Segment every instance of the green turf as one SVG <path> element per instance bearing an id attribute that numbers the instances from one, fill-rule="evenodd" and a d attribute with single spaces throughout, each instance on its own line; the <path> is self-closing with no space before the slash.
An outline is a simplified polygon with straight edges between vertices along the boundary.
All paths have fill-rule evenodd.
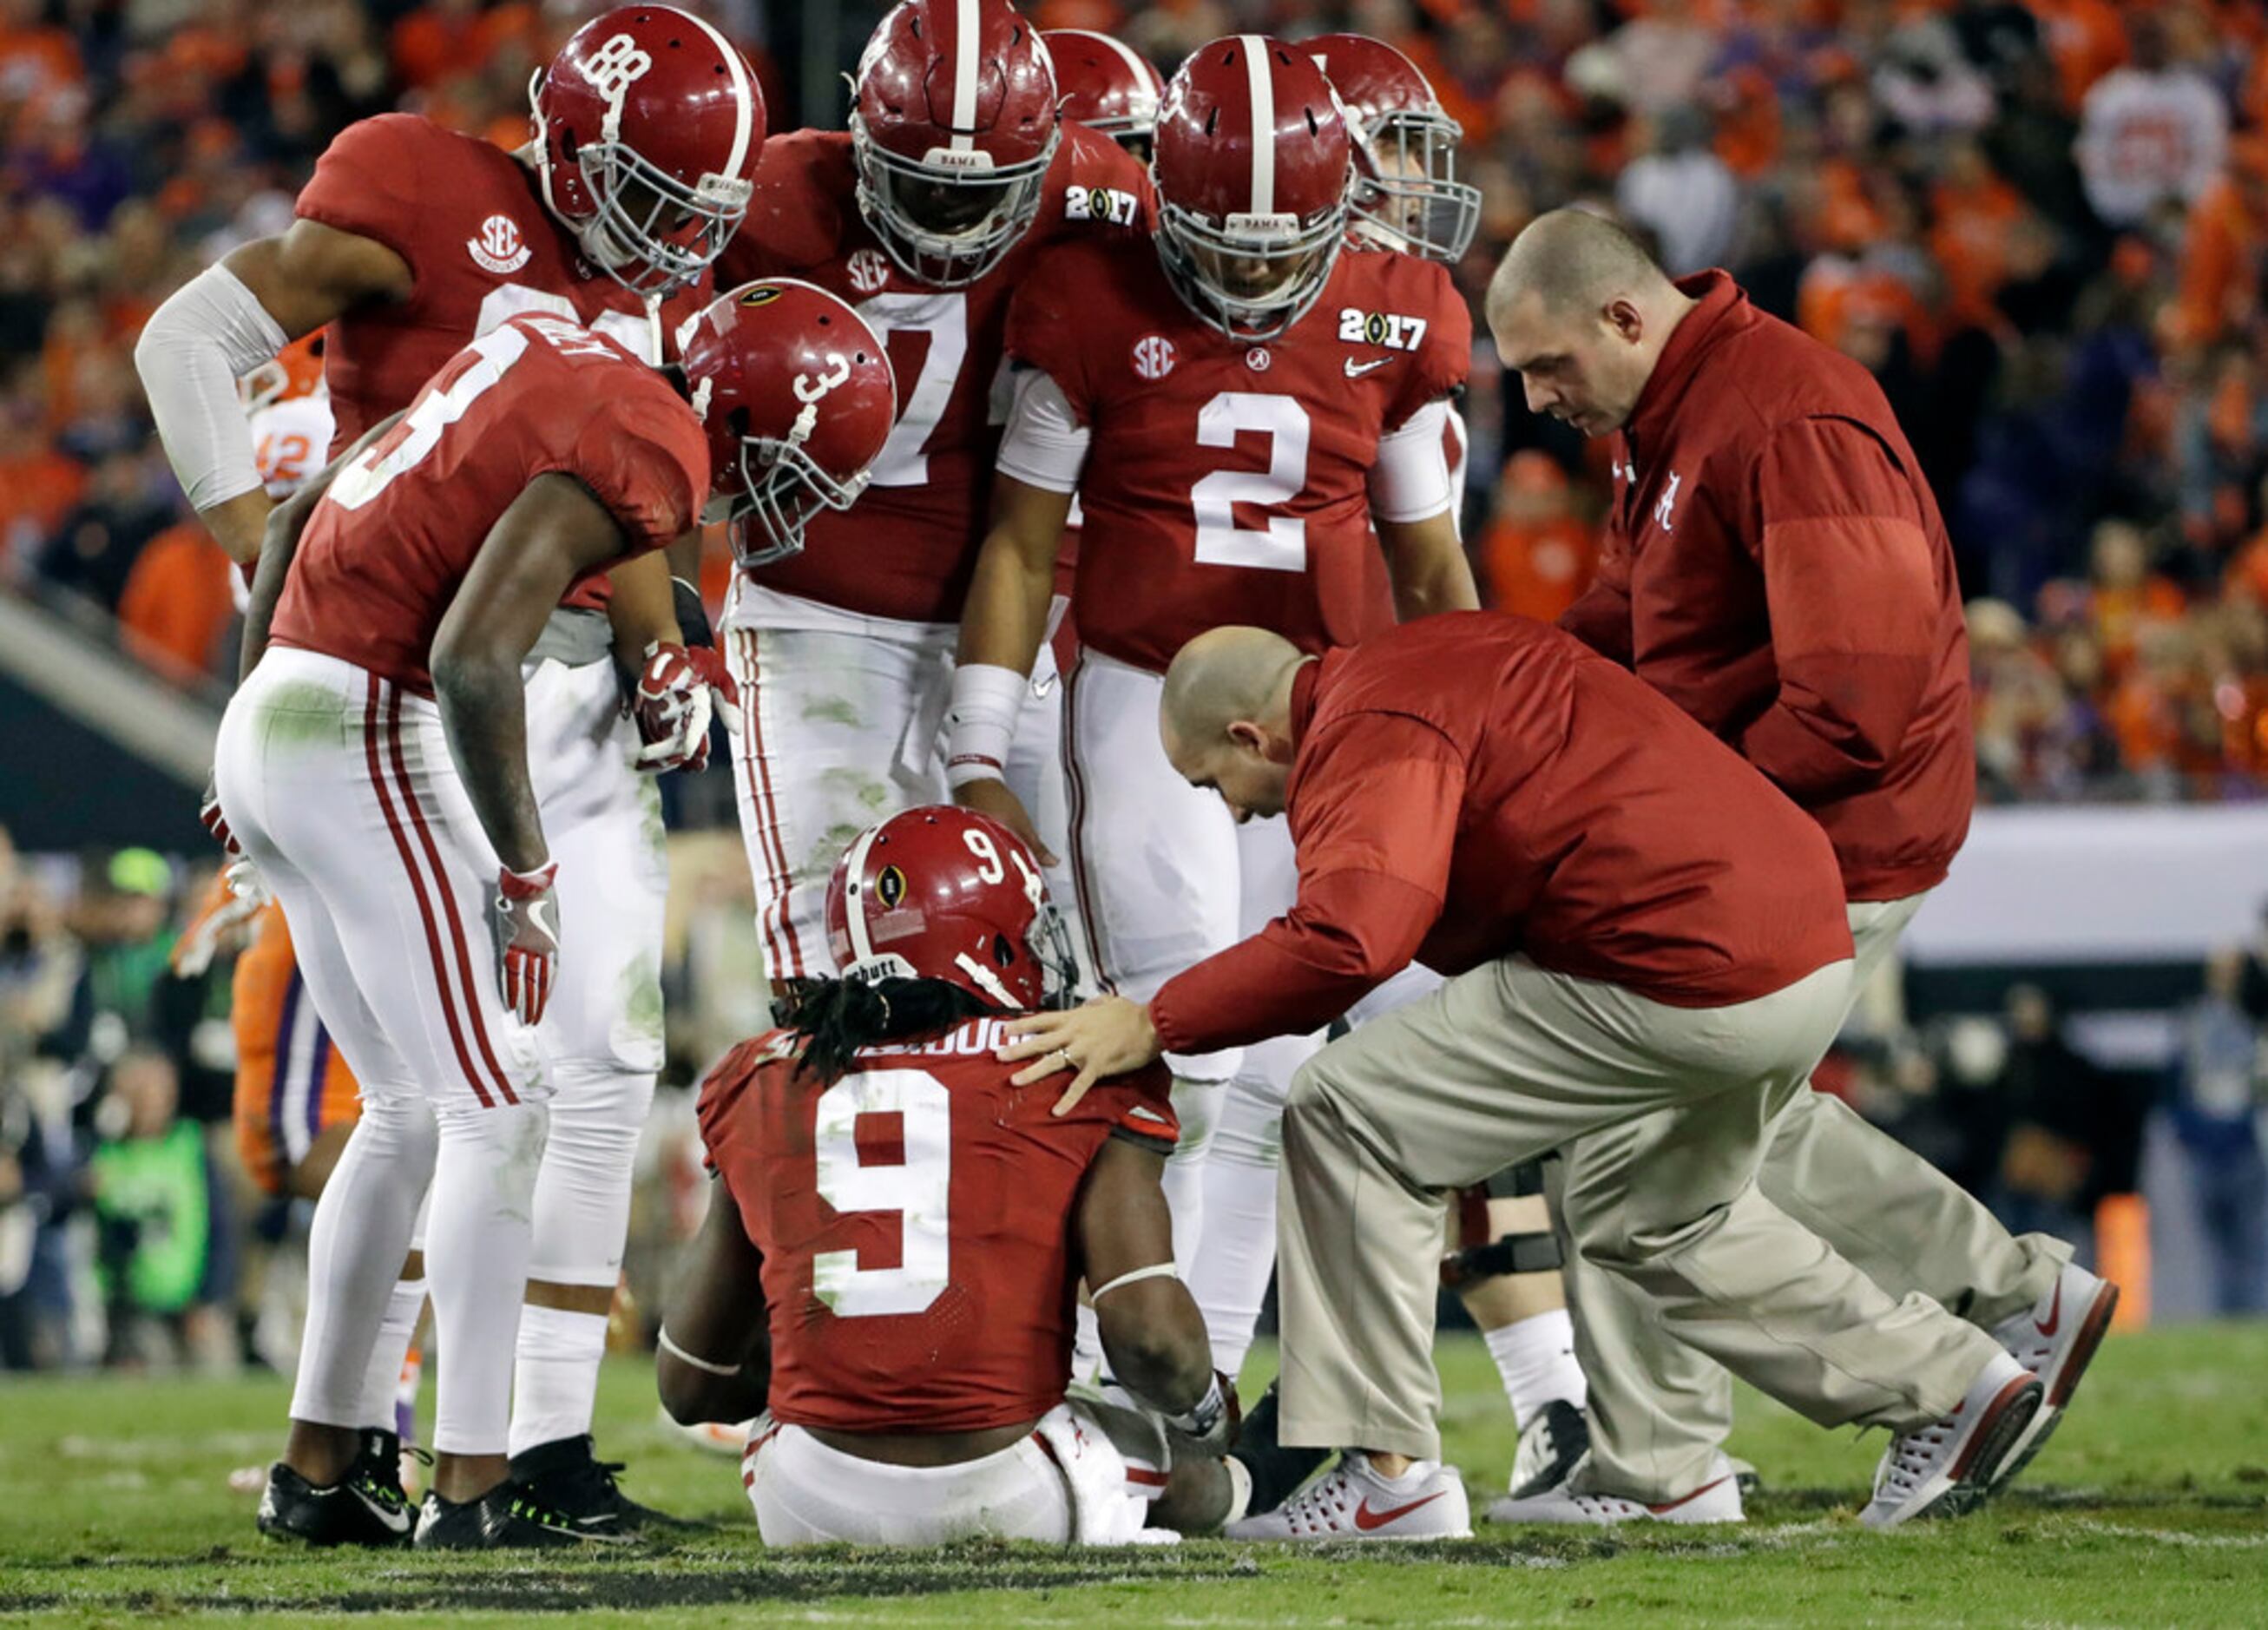
<path id="1" fill-rule="evenodd" d="M 253 1532 L 253 1498 L 227 1489 L 228 1471 L 264 1460 L 278 1447 L 286 1390 L 272 1377 L 229 1383 L 80 1380 L 0 1384 L 0 1625 L 210 1621 L 256 1613 L 292 1627 L 380 1614 L 390 1626 L 510 1625 L 572 1612 L 579 1626 L 749 1624 L 1164 1625 L 1389 1624 L 2046 1626 L 2268 1626 L 2268 1325 L 2184 1328 L 2116 1338 L 2105 1347 L 2067 1424 L 2016 1493 L 1970 1519 L 1874 1536 L 1852 1520 L 1881 1439 L 1820 1432 L 1760 1399 L 1744 1398 L 1734 1449 L 1756 1462 L 1770 1483 L 1745 1527 L 1572 1532 L 1497 1530 L 1464 1545 L 1300 1552 L 1213 1542 L 1127 1553 L 1066 1553 L 996 1545 L 902 1555 L 847 1550 L 776 1560 L 759 1548 L 731 1461 L 680 1448 L 656 1427 L 648 1374 L 628 1361 L 609 1366 L 601 1405 L 602 1445 L 630 1464 L 630 1488 L 652 1503 L 718 1520 L 717 1532 L 674 1550 L 600 1559 L 314 1555 L 271 1546 Z M 1483 1504 L 1500 1485 L 1513 1442 L 1487 1355 L 1468 1338 L 1443 1344 L 1449 1446 Z"/>

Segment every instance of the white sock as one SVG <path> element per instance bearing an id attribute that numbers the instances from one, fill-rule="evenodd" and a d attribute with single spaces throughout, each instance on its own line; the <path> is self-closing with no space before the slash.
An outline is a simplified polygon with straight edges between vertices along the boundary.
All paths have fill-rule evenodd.
<path id="1" fill-rule="evenodd" d="M 437 1387 L 433 1448 L 442 1453 L 463 1456 L 502 1455 L 507 1451 L 513 1358 L 532 1245 L 532 1205 L 548 1117 L 546 1105 L 537 1103 L 453 1110 L 444 1117 L 429 1217 L 427 1265 L 438 1342 L 446 1355 Z"/>
<path id="2" fill-rule="evenodd" d="M 363 1382 L 359 1425 L 399 1431 L 403 1374 L 408 1367 L 408 1357 L 428 1294 L 428 1282 L 423 1279 L 397 1279 L 389 1294 L 385 1317 L 370 1352 Z M 415 1392 L 410 1400 L 414 1411 Z"/>
<path id="3" fill-rule="evenodd" d="M 1567 1401 L 1580 1409 L 1587 1403 L 1587 1386 L 1574 1352 L 1573 1328 L 1569 1312 L 1563 1308 L 1535 1315 L 1483 1333 L 1496 1363 L 1516 1422 L 1523 1427 L 1534 1412 L 1554 1399 Z"/>
<path id="4" fill-rule="evenodd" d="M 654 1092 L 652 1074 L 596 1073 L 564 1067 L 555 1071 L 548 1134 L 534 1192 L 534 1241 L 527 1277 L 531 1280 L 577 1287 L 613 1287 L 619 1277 L 625 1245 L 637 1143 Z M 590 1433 L 608 1324 L 608 1316 L 530 1307 L 522 1311 L 517 1344 L 510 1450 L 515 1456 L 539 1445 Z"/>
<path id="5" fill-rule="evenodd" d="M 434 1112 L 423 1097 L 390 1092 L 372 1097 L 366 1084 L 363 1113 L 318 1203 L 308 1243 L 309 1302 L 291 1409 L 292 1419 L 322 1425 L 360 1427 L 365 1373 L 396 1277 L 410 1246 L 420 1202 L 436 1166 L 438 1138 Z"/>
<path id="6" fill-rule="evenodd" d="M 1281 1102 L 1241 1074 L 1230 1087 L 1202 1172 L 1204 1230 L 1187 1282 L 1204 1319 L 1216 1368 L 1236 1376 L 1251 1345 L 1275 1262 L 1278 1176 L 1281 1162 Z M 1263 1051 L 1248 1049 L 1248 1062 Z"/>
<path id="7" fill-rule="evenodd" d="M 596 1378 L 604 1356 L 608 1316 L 534 1306 L 523 1308 L 520 1315 L 509 1442 L 510 1452 L 516 1456 L 544 1444 L 591 1433 Z"/>
<path id="8" fill-rule="evenodd" d="M 1100 1338 L 1098 1317 L 1091 1305 L 1082 1302 L 1076 1308 L 1071 1378 L 1074 1383 L 1092 1382 L 1104 1367 L 1104 1356 Z"/>
<path id="9" fill-rule="evenodd" d="M 1170 1099 L 1181 1130 L 1174 1153 L 1167 1157 L 1160 1182 L 1172 1215 L 1176 1265 L 1185 1281 L 1189 1274 L 1202 1233 L 1204 1200 L 1203 1169 L 1211 1137 L 1227 1088 L 1226 1081 L 1174 1079 Z"/>

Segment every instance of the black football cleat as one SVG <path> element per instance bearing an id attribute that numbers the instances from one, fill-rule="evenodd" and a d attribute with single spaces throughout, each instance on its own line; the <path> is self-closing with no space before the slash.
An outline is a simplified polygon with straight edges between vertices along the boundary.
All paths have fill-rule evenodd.
<path id="1" fill-rule="evenodd" d="M 358 1456 L 345 1475 L 334 1484 L 318 1486 L 280 1462 L 272 1466 L 256 1519 L 260 1532 L 271 1538 L 297 1540 L 317 1546 L 357 1545 L 383 1549 L 410 1544 L 414 1514 L 399 1479 L 400 1440 L 390 1432 L 365 1431 Z"/>
<path id="2" fill-rule="evenodd" d="M 1274 1510 L 1293 1495 L 1332 1455 L 1332 1449 L 1283 1447 L 1278 1441 L 1278 1387 L 1271 1383 L 1257 1404 L 1242 1417 L 1236 1442 L 1228 1453 L 1242 1464 L 1251 1478 L 1251 1491 L 1245 1515 L 1249 1519 Z"/>
<path id="3" fill-rule="evenodd" d="M 585 1538 L 605 1540 L 670 1530 L 689 1531 L 698 1527 L 631 1501 L 620 1488 L 616 1474 L 625 1470 L 623 1464 L 597 1461 L 593 1438 L 586 1435 L 543 1443 L 511 1458 L 512 1484 L 530 1501 Z"/>
<path id="4" fill-rule="evenodd" d="M 1565 1399 L 1551 1399 L 1533 1413 L 1519 1435 L 1515 1459 L 1510 1479 L 1510 1498 L 1519 1500 L 1538 1496 L 1566 1481 L 1589 1447 L 1589 1430 L 1583 1409 Z"/>
<path id="5" fill-rule="evenodd" d="M 517 1484 L 507 1481 L 475 1501 L 457 1502 L 428 1492 L 417 1524 L 415 1543 L 418 1550 L 489 1550 L 581 1547 L 600 1538 L 578 1532 L 563 1516 L 529 1498 Z M 627 1543 L 627 1536 L 607 1537 L 614 1543 Z"/>

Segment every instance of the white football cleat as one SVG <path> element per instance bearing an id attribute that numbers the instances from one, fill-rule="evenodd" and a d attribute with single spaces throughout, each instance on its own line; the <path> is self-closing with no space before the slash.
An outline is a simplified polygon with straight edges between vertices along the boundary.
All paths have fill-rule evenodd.
<path id="1" fill-rule="evenodd" d="M 1646 1521 L 1675 1523 L 1739 1523 L 1746 1520 L 1736 1470 L 1730 1458 L 1720 1452 L 1713 1458 L 1703 1484 L 1685 1495 L 1657 1503 L 1609 1494 L 1577 1492 L 1573 1475 L 1540 1494 L 1498 1500 L 1486 1510 L 1485 1520 L 1492 1523 L 1548 1523 L 1609 1526 Z"/>
<path id="2" fill-rule="evenodd" d="M 1964 1514 L 1982 1501 L 1993 1479 L 2038 1411 L 2043 1393 L 2038 1380 L 2013 1356 L 1997 1353 L 1949 1415 L 1893 1439 L 1878 1466 L 1873 1498 L 1859 1515 L 1864 1525 L 1885 1530 L 1918 1516 L 1952 1516 Z"/>
<path id="3" fill-rule="evenodd" d="M 1990 1333 L 2042 1383 L 2044 1399 L 1991 1483 L 1995 1493 L 2015 1477 L 2044 1446 L 2110 1326 L 2119 1296 L 2118 1287 L 2075 1265 L 2066 1265 L 2039 1304 L 1994 1326 Z"/>
<path id="4" fill-rule="evenodd" d="M 1231 1539 L 1308 1542 L 1332 1540 L 1418 1540 L 1470 1538 L 1471 1529 L 1469 1499 L 1458 1469 L 1432 1461 L 1416 1462 L 1401 1478 L 1388 1479 L 1374 1471 L 1366 1455 L 1351 1449 L 1342 1454 L 1336 1465 L 1311 1486 L 1275 1509 L 1226 1524 L 1222 1533 Z"/>

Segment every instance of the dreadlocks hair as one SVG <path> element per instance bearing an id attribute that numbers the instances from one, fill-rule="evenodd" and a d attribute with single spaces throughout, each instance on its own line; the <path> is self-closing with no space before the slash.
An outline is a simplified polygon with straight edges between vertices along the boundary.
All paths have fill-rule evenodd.
<path id="1" fill-rule="evenodd" d="M 997 1011 L 980 997 L 944 979 L 887 977 L 872 983 L 854 978 L 818 977 L 801 982 L 800 990 L 774 1007 L 776 1022 L 805 1039 L 799 1056 L 802 1066 L 829 1083 L 845 1073 L 858 1049 L 886 1041 L 932 1037 L 950 1030 L 967 1020 Z"/>

